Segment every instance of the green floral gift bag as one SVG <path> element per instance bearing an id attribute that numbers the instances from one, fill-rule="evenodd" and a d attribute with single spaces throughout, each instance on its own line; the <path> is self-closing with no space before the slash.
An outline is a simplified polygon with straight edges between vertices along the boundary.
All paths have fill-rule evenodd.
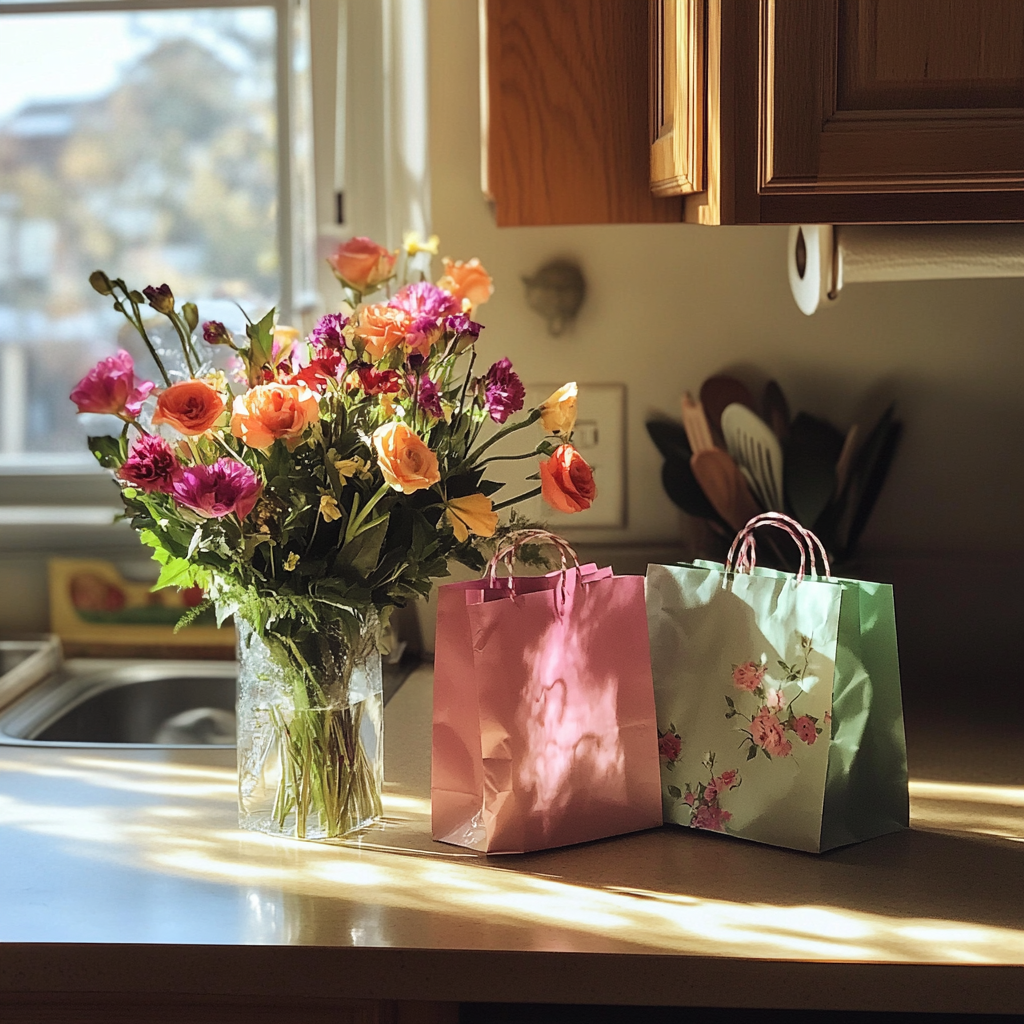
<path id="1" fill-rule="evenodd" d="M 648 566 L 646 593 L 660 747 L 664 820 L 809 852 L 820 852 L 901 829 L 908 825 L 907 769 L 892 590 L 890 585 L 833 578 L 821 542 L 792 519 L 777 513 L 766 513 L 749 521 L 734 542 L 724 565 L 712 562 Z M 753 530 L 770 524 L 788 532 L 802 550 L 797 574 L 757 568 Z"/>

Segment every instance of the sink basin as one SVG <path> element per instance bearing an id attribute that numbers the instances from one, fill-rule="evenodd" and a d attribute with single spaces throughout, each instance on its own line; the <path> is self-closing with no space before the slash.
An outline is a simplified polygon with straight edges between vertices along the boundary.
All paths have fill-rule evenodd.
<path id="1" fill-rule="evenodd" d="M 36 686 L 0 714 L 0 744 L 194 746 L 234 746 L 233 717 L 237 668 L 233 662 L 93 659 L 73 659 L 65 662 L 61 670 Z"/>
<path id="2" fill-rule="evenodd" d="M 234 711 L 237 665 L 233 662 L 172 660 L 70 659 L 0 712 L 0 745 L 118 747 L 234 747 Z M 414 666 L 414 662 L 383 666 L 384 700 L 388 701 Z"/>

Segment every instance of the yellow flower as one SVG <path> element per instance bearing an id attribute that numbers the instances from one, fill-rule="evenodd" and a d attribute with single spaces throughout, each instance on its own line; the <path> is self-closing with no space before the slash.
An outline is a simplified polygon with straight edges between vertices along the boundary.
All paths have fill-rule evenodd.
<path id="1" fill-rule="evenodd" d="M 439 248 L 439 237 L 435 234 L 430 236 L 429 240 L 424 242 L 420 238 L 416 231 L 405 232 L 403 239 L 403 246 L 408 256 L 413 256 L 420 252 L 424 252 L 436 256 Z"/>
<path id="2" fill-rule="evenodd" d="M 379 400 L 382 412 L 387 419 L 404 418 L 404 410 L 395 404 L 394 395 L 383 393 L 379 396 Z"/>
<path id="3" fill-rule="evenodd" d="M 368 462 L 358 457 L 354 457 L 349 459 L 335 461 L 334 466 L 340 477 L 343 482 L 355 476 L 367 476 Z"/>
<path id="4" fill-rule="evenodd" d="M 492 500 L 480 493 L 453 499 L 446 503 L 446 515 L 453 528 L 456 539 L 460 542 L 466 541 L 470 533 L 483 537 L 491 537 L 497 528 L 498 514 L 492 510 Z"/>
<path id="5" fill-rule="evenodd" d="M 569 382 L 554 392 L 540 407 L 542 427 L 549 433 L 567 436 L 572 433 L 575 426 L 577 415 L 577 398 L 578 390 L 576 382 Z"/>
<path id="6" fill-rule="evenodd" d="M 291 572 L 295 569 L 301 557 L 295 552 L 291 552 L 285 561 L 284 566 L 285 571 Z"/>
<path id="7" fill-rule="evenodd" d="M 342 514 L 334 497 L 325 494 L 321 496 L 319 509 L 319 513 L 327 523 L 340 519 Z"/>

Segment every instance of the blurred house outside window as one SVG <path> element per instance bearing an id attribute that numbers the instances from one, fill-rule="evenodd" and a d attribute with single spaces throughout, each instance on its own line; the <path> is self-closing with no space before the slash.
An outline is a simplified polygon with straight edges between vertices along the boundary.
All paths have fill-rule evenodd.
<path id="1" fill-rule="evenodd" d="M 50 466 L 57 472 L 80 472 L 92 469 L 84 438 L 120 426 L 101 417 L 75 414 L 68 392 L 97 361 L 122 346 L 131 353 L 141 374 L 157 379 L 146 350 L 122 317 L 87 284 L 90 272 L 99 268 L 137 288 L 168 283 L 180 299 L 196 301 L 201 319 L 218 319 L 242 331 L 244 310 L 256 319 L 274 304 L 288 313 L 310 300 L 295 281 L 313 265 L 313 240 L 296 238 L 313 220 L 300 209 L 312 197 L 309 182 L 293 172 L 293 156 L 313 150 L 296 110 L 296 76 L 308 75 L 308 62 L 293 61 L 295 2 L 235 3 L 124 4 L 122 9 L 83 10 L 83 4 L 0 2 L 0 477 Z M 168 351 L 177 342 L 164 336 Z"/>

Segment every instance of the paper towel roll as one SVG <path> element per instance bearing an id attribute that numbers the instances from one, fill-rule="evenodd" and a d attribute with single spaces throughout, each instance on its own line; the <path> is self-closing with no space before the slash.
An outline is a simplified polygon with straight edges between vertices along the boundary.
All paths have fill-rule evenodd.
<path id="1" fill-rule="evenodd" d="M 934 280 L 973 278 L 1024 277 L 1024 224 L 974 224 L 970 225 L 921 225 L 853 226 L 801 225 L 790 228 L 788 262 L 791 288 L 799 308 L 807 315 L 837 300 L 844 285 L 857 282 Z"/>

